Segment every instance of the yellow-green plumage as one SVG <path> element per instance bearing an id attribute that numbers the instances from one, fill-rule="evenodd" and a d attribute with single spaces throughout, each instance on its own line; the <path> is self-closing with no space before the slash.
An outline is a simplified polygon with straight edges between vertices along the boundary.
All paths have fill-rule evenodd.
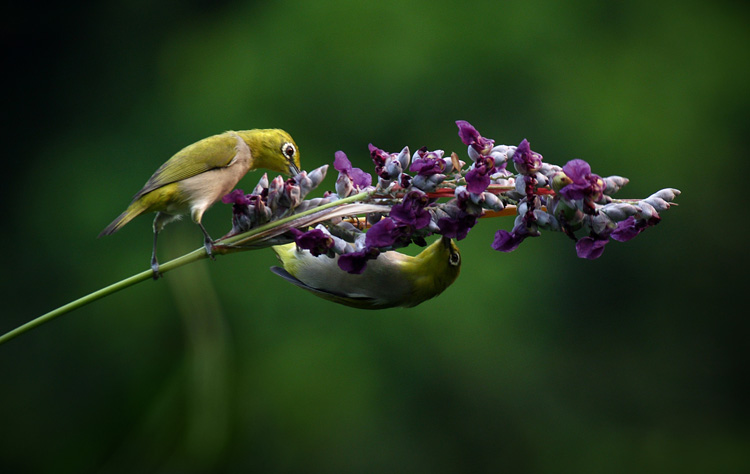
<path id="1" fill-rule="evenodd" d="M 274 273 L 322 298 L 345 305 L 365 309 L 379 309 L 399 306 L 413 307 L 441 293 L 454 282 L 460 272 L 460 252 L 455 243 L 446 237 L 437 240 L 414 257 L 394 251 L 383 252 L 377 259 L 369 261 L 364 272 L 358 275 L 345 272 L 338 267 L 336 258 L 324 256 L 315 257 L 308 251 L 298 249 L 294 243 L 272 247 L 284 268 L 272 267 Z"/>
<path id="2" fill-rule="evenodd" d="M 287 174 L 298 174 L 300 165 L 298 149 L 291 136 L 281 129 L 256 129 L 243 131 L 231 131 L 209 137 L 183 148 L 160 167 L 134 197 L 128 208 L 100 233 L 100 237 L 114 233 L 140 214 L 156 212 L 153 228 L 156 235 L 168 223 L 187 213 L 204 231 L 206 250 L 210 254 L 211 238 L 200 223 L 206 210 L 232 190 L 248 171 L 260 168 Z M 154 252 L 152 256 L 152 267 L 156 276 L 158 269 L 154 243 Z"/>

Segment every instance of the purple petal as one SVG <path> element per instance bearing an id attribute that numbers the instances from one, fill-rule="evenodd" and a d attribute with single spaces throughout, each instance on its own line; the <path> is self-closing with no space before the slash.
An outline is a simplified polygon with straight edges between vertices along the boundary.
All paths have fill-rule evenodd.
<path id="1" fill-rule="evenodd" d="M 385 248 L 392 246 L 396 240 L 396 232 L 397 226 L 393 219 L 388 218 L 384 218 L 372 226 L 366 233 L 366 244 L 368 247 Z"/>
<path id="2" fill-rule="evenodd" d="M 369 174 L 358 168 L 353 168 L 348 172 L 354 186 L 360 189 L 364 189 L 372 184 L 372 176 Z"/>
<path id="3" fill-rule="evenodd" d="M 366 262 L 370 259 L 365 249 L 361 251 L 344 254 L 339 256 L 337 264 L 343 270 L 352 274 L 362 274 L 366 268 Z"/>
<path id="4" fill-rule="evenodd" d="M 442 159 L 424 158 L 417 158 L 410 166 L 409 170 L 423 176 L 431 176 L 440 173 L 445 170 L 445 163 Z"/>
<path id="5" fill-rule="evenodd" d="M 465 145 L 471 145 L 477 141 L 480 136 L 477 130 L 468 122 L 463 120 L 460 120 L 455 122 L 459 129 L 459 136 Z"/>
<path id="6" fill-rule="evenodd" d="M 351 162 L 343 151 L 336 151 L 335 154 L 334 164 L 334 168 L 340 172 L 349 172 L 352 168 Z"/>
<path id="7" fill-rule="evenodd" d="M 463 214 L 463 215 L 455 218 L 447 217 L 440 218 L 437 223 L 441 234 L 447 237 L 453 238 L 457 240 L 461 240 L 465 238 L 470 230 L 475 225 L 477 220 L 476 216 L 468 214 Z"/>
<path id="8" fill-rule="evenodd" d="M 516 250 L 525 237 L 503 230 L 498 230 L 495 235 L 493 242 L 491 245 L 493 249 L 504 252 L 510 252 Z"/>
<path id="9" fill-rule="evenodd" d="M 230 193 L 226 195 L 222 198 L 222 202 L 226 204 L 246 205 L 250 205 L 250 201 L 244 194 L 243 190 L 239 189 L 235 189 Z"/>
<path id="10" fill-rule="evenodd" d="M 576 250 L 578 257 L 593 260 L 601 256 L 608 241 L 607 239 L 596 239 L 587 236 L 587 237 L 580 238 L 576 244 Z"/>
<path id="11" fill-rule="evenodd" d="M 634 216 L 630 216 L 625 220 L 618 222 L 616 229 L 611 234 L 611 238 L 618 241 L 623 242 L 630 240 L 637 236 L 646 227 L 638 227 Z"/>
<path id="12" fill-rule="evenodd" d="M 465 177 L 467 185 L 467 190 L 471 193 L 479 194 L 485 191 L 489 185 L 491 181 L 489 175 L 484 173 L 479 168 L 473 168 L 467 172 Z"/>
<path id="13" fill-rule="evenodd" d="M 420 229 L 428 225 L 431 218 L 429 212 L 423 209 L 430 202 L 425 194 L 417 191 L 410 191 L 403 199 L 401 203 L 392 206 L 390 215 L 392 219 L 401 224 L 410 226 L 416 229 Z"/>
<path id="14" fill-rule="evenodd" d="M 292 230 L 297 230 L 295 233 L 295 241 L 298 247 L 304 249 L 309 250 L 313 256 L 317 256 L 327 254 L 329 249 L 333 248 L 334 242 L 332 237 L 324 232 L 320 229 L 315 229 L 302 233 L 297 234 L 298 230 L 293 228 Z"/>
<path id="15" fill-rule="evenodd" d="M 376 166 L 382 166 L 385 164 L 386 160 L 389 155 L 388 153 L 376 147 L 370 143 L 368 146 L 370 153 L 372 159 Z"/>
<path id="16" fill-rule="evenodd" d="M 579 159 L 570 160 L 562 169 L 566 176 L 567 176 L 573 181 L 578 183 L 582 182 L 585 178 L 591 174 L 591 170 L 590 166 L 586 161 Z"/>
<path id="17" fill-rule="evenodd" d="M 524 161 L 523 157 L 531 152 L 530 146 L 529 142 L 524 138 L 518 146 L 512 158 L 515 163 L 522 164 Z"/>

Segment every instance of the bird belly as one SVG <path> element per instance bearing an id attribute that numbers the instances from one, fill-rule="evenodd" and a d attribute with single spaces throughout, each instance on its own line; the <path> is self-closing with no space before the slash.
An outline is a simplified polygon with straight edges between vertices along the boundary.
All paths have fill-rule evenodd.
<path id="1" fill-rule="evenodd" d="M 385 253 L 376 260 L 368 262 L 367 267 L 361 275 L 350 274 L 340 269 L 337 264 L 338 256 L 331 258 L 324 255 L 313 257 L 309 252 L 297 251 L 305 254 L 297 256 L 300 258 L 299 266 L 290 272 L 301 281 L 311 287 L 337 294 L 342 294 L 357 298 L 371 298 L 378 304 L 383 304 L 389 306 L 397 306 L 408 297 L 412 289 L 412 282 L 390 268 Z"/>
<path id="2" fill-rule="evenodd" d="M 177 183 L 180 193 L 186 196 L 192 218 L 196 222 L 200 222 L 202 218 L 203 213 L 234 188 L 244 173 L 240 174 L 232 165 L 230 167 L 214 169 L 186 179 Z"/>

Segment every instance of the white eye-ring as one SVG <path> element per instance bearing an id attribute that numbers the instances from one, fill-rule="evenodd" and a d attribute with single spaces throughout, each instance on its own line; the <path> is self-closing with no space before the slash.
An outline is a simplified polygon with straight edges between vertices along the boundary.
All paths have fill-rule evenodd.
<path id="1" fill-rule="evenodd" d="M 460 263 L 460 254 L 452 252 L 449 259 L 449 263 L 453 266 L 458 266 Z"/>
<path id="2" fill-rule="evenodd" d="M 289 159 L 293 158 L 296 154 L 296 149 L 294 145 L 294 144 L 287 142 L 282 145 L 281 150 L 283 155 Z"/>

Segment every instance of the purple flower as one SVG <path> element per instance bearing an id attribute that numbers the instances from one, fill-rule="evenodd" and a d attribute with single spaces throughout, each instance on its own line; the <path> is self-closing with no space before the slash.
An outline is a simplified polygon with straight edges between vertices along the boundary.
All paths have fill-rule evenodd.
<path id="1" fill-rule="evenodd" d="M 223 204 L 233 204 L 238 207 L 241 206 L 247 206 L 251 204 L 250 199 L 244 194 L 243 190 L 239 189 L 235 189 L 230 193 L 226 195 L 222 199 Z"/>
<path id="2" fill-rule="evenodd" d="M 392 206 L 390 216 L 393 220 L 400 224 L 411 226 L 415 229 L 421 229 L 425 227 L 430 223 L 430 213 L 423 208 L 429 203 L 428 197 L 423 193 L 419 191 L 411 191 L 404 196 L 402 202 Z"/>
<path id="3" fill-rule="evenodd" d="M 624 220 L 617 223 L 617 226 L 611 234 L 611 238 L 618 241 L 624 242 L 632 239 L 649 227 L 652 227 L 660 222 L 661 218 L 658 216 L 652 216 L 646 220 L 637 220 L 635 216 L 631 216 Z"/>
<path id="4" fill-rule="evenodd" d="M 504 230 L 498 230 L 491 245 L 493 249 L 504 252 L 509 252 L 513 251 L 528 237 L 535 237 L 540 235 L 536 228 L 535 219 L 532 212 L 526 212 L 520 220 L 517 217 L 516 224 L 510 233 Z M 531 213 L 531 218 L 528 217 Z"/>
<path id="5" fill-rule="evenodd" d="M 369 144 L 370 155 L 375 165 L 375 170 L 378 177 L 382 180 L 386 181 L 386 185 L 399 177 L 405 167 L 407 167 L 410 159 L 408 147 L 404 147 L 400 153 L 388 153 L 378 148 L 371 144 Z"/>
<path id="6" fill-rule="evenodd" d="M 572 182 L 561 189 L 560 194 L 569 200 L 585 199 L 595 202 L 601 199 L 603 193 L 606 186 L 604 180 L 596 174 L 592 174 L 589 164 L 583 160 L 575 159 L 570 161 L 562 168 L 563 172 Z"/>
<path id="7" fill-rule="evenodd" d="M 290 229 L 290 231 L 295 237 L 295 242 L 298 247 L 302 249 L 309 250 L 313 256 L 326 255 L 334 245 L 334 241 L 331 236 L 320 229 L 313 229 L 306 232 L 303 232 L 295 228 Z"/>
<path id="8" fill-rule="evenodd" d="M 367 232 L 365 238 L 366 247 L 371 248 L 391 248 L 402 247 L 408 245 L 411 239 L 411 227 L 398 224 L 394 219 L 386 217 L 382 219 L 371 227 Z"/>
<path id="9" fill-rule="evenodd" d="M 302 200 L 301 192 L 301 188 L 297 183 L 296 178 L 290 178 L 283 182 L 283 186 L 280 190 L 279 201 L 278 199 L 279 205 L 285 208 L 291 209 L 298 206 Z"/>
<path id="10" fill-rule="evenodd" d="M 366 248 L 360 251 L 343 254 L 339 256 L 337 264 L 343 270 L 352 274 L 362 274 L 366 268 L 366 261 L 377 258 L 380 252 L 377 248 Z"/>
<path id="11" fill-rule="evenodd" d="M 388 174 L 386 170 L 386 164 L 390 155 L 386 152 L 378 148 L 371 144 L 368 145 L 371 157 L 375 165 L 376 174 L 380 177 L 384 179 L 389 179 Z"/>
<path id="12" fill-rule="evenodd" d="M 542 165 L 542 155 L 531 150 L 529 142 L 525 139 L 524 139 L 518 146 L 512 158 L 516 169 L 520 173 L 526 175 L 531 175 L 539 171 Z"/>
<path id="13" fill-rule="evenodd" d="M 465 177 L 468 191 L 475 194 L 479 194 L 485 191 L 491 182 L 490 177 L 495 171 L 494 163 L 495 162 L 493 158 L 486 156 L 480 156 L 475 162 L 472 169 L 468 171 Z"/>
<path id="14" fill-rule="evenodd" d="M 422 147 L 415 155 L 419 155 L 413 161 L 409 169 L 412 172 L 416 173 L 421 176 L 430 176 L 444 173 L 446 169 L 446 164 L 442 157 L 442 150 L 428 152 L 426 147 Z"/>
<path id="15" fill-rule="evenodd" d="M 494 250 L 505 252 L 510 252 L 516 250 L 520 244 L 526 237 L 526 235 L 520 235 L 514 232 L 510 232 L 503 230 L 498 230 L 495 235 L 493 242 L 491 245 Z"/>
<path id="16" fill-rule="evenodd" d="M 348 177 L 351 181 L 354 187 L 360 189 L 364 189 L 372 184 L 372 176 L 360 169 L 352 167 L 352 164 L 343 151 L 338 151 L 335 153 L 334 168 L 342 174 Z"/>
<path id="17" fill-rule="evenodd" d="M 477 222 L 477 217 L 473 215 L 460 211 L 454 216 L 440 218 L 437 223 L 441 234 L 446 237 L 454 238 L 457 240 L 461 240 L 465 238 L 470 230 Z"/>
<path id="18" fill-rule="evenodd" d="M 605 245 L 608 243 L 609 239 L 598 239 L 588 236 L 578 240 L 576 244 L 576 251 L 579 258 L 583 258 L 591 260 L 596 259 L 602 255 Z"/>
<path id="19" fill-rule="evenodd" d="M 636 220 L 634 216 L 631 216 L 626 219 L 617 223 L 617 226 L 611 234 L 611 238 L 623 242 L 628 241 L 632 239 L 646 228 L 637 226 Z"/>
<path id="20" fill-rule="evenodd" d="M 410 186 L 412 181 L 412 177 L 409 175 L 405 173 L 401 173 L 399 177 L 398 183 L 400 187 L 406 189 Z"/>
<path id="21" fill-rule="evenodd" d="M 476 129 L 467 121 L 460 120 L 455 122 L 459 129 L 459 136 L 464 144 L 473 148 L 481 155 L 489 155 L 494 145 L 494 140 L 482 137 Z"/>

